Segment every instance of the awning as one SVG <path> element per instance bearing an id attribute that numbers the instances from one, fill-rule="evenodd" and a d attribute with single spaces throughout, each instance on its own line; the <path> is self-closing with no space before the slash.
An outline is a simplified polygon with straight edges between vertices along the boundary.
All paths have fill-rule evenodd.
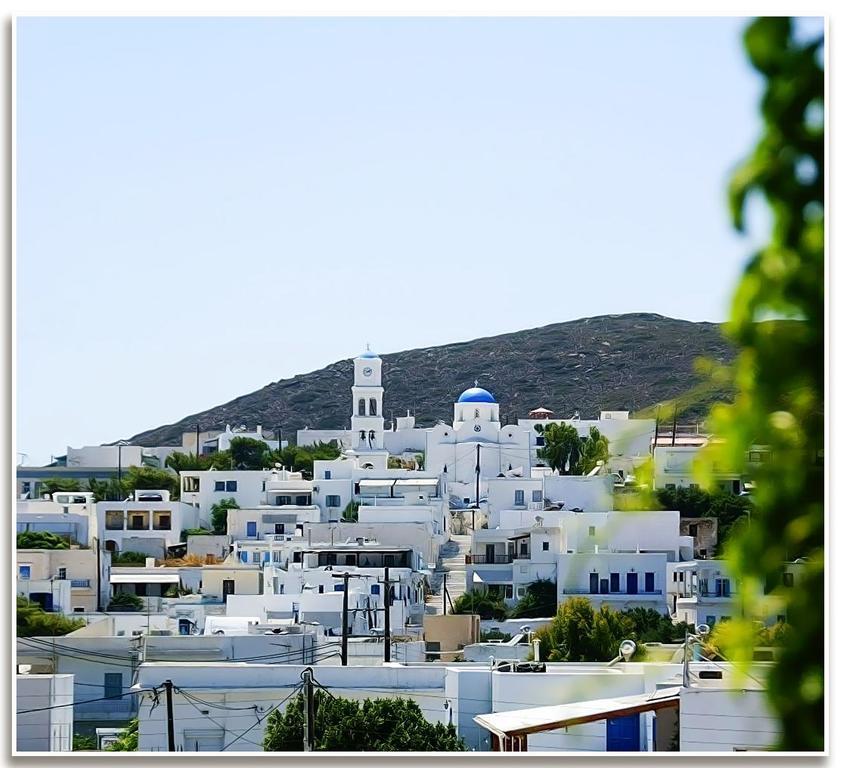
<path id="1" fill-rule="evenodd" d="M 359 485 L 361 488 L 372 487 L 380 487 L 389 488 L 393 486 L 396 481 L 393 479 L 363 479 L 359 481 Z"/>
<path id="2" fill-rule="evenodd" d="M 166 574 L 152 574 L 137 573 L 133 574 L 112 574 L 110 578 L 110 584 L 155 583 L 179 583 L 180 579 L 178 573 Z"/>
<path id="3" fill-rule="evenodd" d="M 398 487 L 434 487 L 439 484 L 439 480 L 436 478 L 422 478 L 420 479 L 399 479 L 395 481 L 395 486 Z"/>
<path id="4" fill-rule="evenodd" d="M 473 719 L 476 723 L 501 738 L 531 734 L 648 711 L 679 707 L 679 687 L 671 687 L 646 694 L 576 702 L 567 704 L 532 708 L 479 715 Z"/>
<path id="5" fill-rule="evenodd" d="M 510 567 L 505 569 L 478 569 L 473 571 L 472 582 L 477 583 L 502 584 L 509 584 L 512 580 L 512 571 Z"/>

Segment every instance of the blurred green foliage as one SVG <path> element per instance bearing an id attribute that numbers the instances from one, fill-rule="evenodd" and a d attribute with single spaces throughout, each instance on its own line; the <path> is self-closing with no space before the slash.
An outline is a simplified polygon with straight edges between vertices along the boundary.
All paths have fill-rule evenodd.
<path id="1" fill-rule="evenodd" d="M 727 334 L 740 347 L 733 371 L 737 392 L 733 404 L 713 407 L 710 422 L 713 432 L 725 440 L 710 443 L 699 471 L 701 480 L 711 480 L 714 466 L 747 474 L 756 485 L 751 523 L 731 539 L 726 551 L 740 580 L 739 599 L 746 615 L 756 614 L 750 602 L 756 600 L 767 581 L 779 582 L 784 562 L 805 557 L 804 575 L 792 589 L 780 591 L 792 630 L 784 635 L 782 651 L 768 680 L 768 696 L 784 727 L 779 748 L 792 751 L 823 750 L 824 739 L 824 103 L 823 35 L 811 40 L 797 39 L 791 19 L 780 17 L 755 19 L 746 30 L 743 42 L 751 64 L 765 79 L 761 108 L 763 131 L 753 152 L 733 176 L 728 194 L 734 226 L 742 231 L 747 200 L 761 194 L 772 212 L 770 242 L 751 258 L 735 292 Z M 731 628 L 730 658 L 747 663 L 756 638 L 754 625 L 743 619 Z M 769 460 L 759 465 L 749 465 L 746 458 L 752 445 L 769 448 Z"/>

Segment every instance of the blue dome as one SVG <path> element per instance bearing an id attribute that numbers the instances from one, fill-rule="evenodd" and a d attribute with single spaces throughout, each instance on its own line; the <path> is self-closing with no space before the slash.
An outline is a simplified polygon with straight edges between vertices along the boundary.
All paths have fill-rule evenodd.
<path id="1" fill-rule="evenodd" d="M 491 393 L 482 388 L 475 386 L 464 391 L 459 397 L 457 403 L 470 402 L 496 403 L 496 401 Z"/>
<path id="2" fill-rule="evenodd" d="M 358 358 L 363 359 L 377 359 L 379 356 L 375 353 L 367 349 L 358 356 Z"/>

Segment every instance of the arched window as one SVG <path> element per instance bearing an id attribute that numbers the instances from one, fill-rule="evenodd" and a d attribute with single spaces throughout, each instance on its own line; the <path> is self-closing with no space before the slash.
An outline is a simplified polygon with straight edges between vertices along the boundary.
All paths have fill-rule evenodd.
<path id="1" fill-rule="evenodd" d="M 358 404 L 358 416 L 366 416 L 366 404 L 364 398 L 360 398 Z"/>
<path id="2" fill-rule="evenodd" d="M 374 430 L 370 430 L 369 433 L 369 439 L 370 443 L 375 441 L 375 432 Z"/>
<path id="3" fill-rule="evenodd" d="M 365 441 L 366 437 L 366 431 L 364 430 L 360 430 L 360 442 Z"/>
<path id="4" fill-rule="evenodd" d="M 369 415 L 373 416 L 377 416 L 377 402 L 376 398 L 370 398 L 369 403 Z"/>

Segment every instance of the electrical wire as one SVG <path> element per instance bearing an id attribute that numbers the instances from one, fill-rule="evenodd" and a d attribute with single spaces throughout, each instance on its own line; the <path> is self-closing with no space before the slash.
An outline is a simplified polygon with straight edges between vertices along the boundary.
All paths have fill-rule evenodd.
<path id="1" fill-rule="evenodd" d="M 153 688 L 142 689 L 129 693 L 124 693 L 117 696 L 107 696 L 90 699 L 82 701 L 74 701 L 67 703 L 19 711 L 16 712 L 16 715 L 21 715 L 61 708 L 69 706 L 73 706 L 95 702 L 99 701 L 112 700 L 136 693 L 139 693 L 156 690 Z"/>
<path id="2" fill-rule="evenodd" d="M 242 733 L 232 741 L 222 747 L 221 751 L 226 751 L 231 746 L 260 724 L 264 720 L 273 712 L 275 711 L 295 694 L 303 688 L 303 684 L 301 684 L 293 689 L 284 699 L 279 702 L 272 708 L 268 712 L 253 725 L 248 729 Z"/>

